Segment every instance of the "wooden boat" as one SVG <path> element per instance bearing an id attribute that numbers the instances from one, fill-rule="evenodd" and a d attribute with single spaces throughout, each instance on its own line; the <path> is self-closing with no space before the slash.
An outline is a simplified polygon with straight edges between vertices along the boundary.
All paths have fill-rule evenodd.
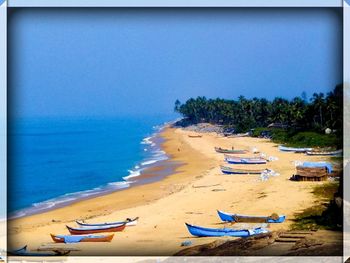
<path id="1" fill-rule="evenodd" d="M 307 155 L 322 156 L 338 156 L 342 155 L 343 151 L 341 148 L 340 150 L 330 151 L 323 151 L 317 150 L 307 151 L 306 153 Z"/>
<path id="2" fill-rule="evenodd" d="M 237 157 L 226 155 L 225 156 L 225 161 L 231 164 L 266 164 L 267 162 L 267 160 L 260 157 L 246 157 L 248 158 Z"/>
<path id="3" fill-rule="evenodd" d="M 38 256 L 42 257 L 51 256 L 61 256 L 68 255 L 70 252 L 70 250 L 65 251 L 64 253 L 54 252 L 45 252 L 47 253 L 39 252 L 29 252 L 27 249 L 27 245 L 25 245 L 25 246 L 16 250 L 8 251 L 8 254 L 14 256 Z"/>
<path id="4" fill-rule="evenodd" d="M 77 220 L 76 223 L 81 227 L 91 227 L 108 226 L 117 226 L 125 224 L 127 226 L 136 226 L 138 222 L 138 217 L 132 219 L 128 218 L 124 221 L 115 222 L 103 223 L 94 223 L 96 224 L 87 223 L 80 221 Z"/>
<path id="5" fill-rule="evenodd" d="M 215 151 L 219 153 L 232 154 L 245 154 L 249 151 L 245 150 L 237 150 L 231 149 L 233 150 L 228 149 L 224 149 L 220 147 L 215 147 Z"/>
<path id="6" fill-rule="evenodd" d="M 197 226 L 192 225 L 187 223 L 185 223 L 187 227 L 189 232 L 194 236 L 201 237 L 217 237 L 221 236 L 242 237 L 247 237 L 268 232 L 269 231 L 263 228 L 245 229 L 238 229 L 224 228 L 220 229 L 208 228 Z"/>
<path id="7" fill-rule="evenodd" d="M 50 234 L 50 235 L 54 242 L 59 243 L 69 243 L 88 242 L 109 242 L 113 239 L 114 235 L 115 234 L 103 235 L 72 235 L 74 236 L 66 235 L 58 235 Z"/>
<path id="8" fill-rule="evenodd" d="M 281 146 L 281 145 L 278 147 L 280 151 L 290 152 L 303 153 L 308 152 L 306 151 L 311 151 L 314 149 L 312 148 L 303 148 L 289 147 Z"/>
<path id="9" fill-rule="evenodd" d="M 284 215 L 275 217 L 273 216 L 250 216 L 237 214 L 233 214 L 222 212 L 224 211 L 217 210 L 217 212 L 221 220 L 225 222 L 238 222 L 257 223 L 281 223 L 285 221 L 285 217 Z"/>
<path id="10" fill-rule="evenodd" d="M 200 138 L 203 136 L 201 135 L 188 135 L 188 137 L 193 138 Z"/>
<path id="11" fill-rule="evenodd" d="M 249 170 L 251 169 L 238 169 L 225 166 L 219 166 L 221 167 L 221 171 L 225 174 L 260 174 L 267 170 L 268 169 Z"/>
<path id="12" fill-rule="evenodd" d="M 69 232 L 73 235 L 80 235 L 97 233 L 110 232 L 119 232 L 124 230 L 126 226 L 126 224 L 121 224 L 123 225 L 115 225 L 99 226 L 85 227 L 81 228 L 77 228 L 66 226 Z"/>

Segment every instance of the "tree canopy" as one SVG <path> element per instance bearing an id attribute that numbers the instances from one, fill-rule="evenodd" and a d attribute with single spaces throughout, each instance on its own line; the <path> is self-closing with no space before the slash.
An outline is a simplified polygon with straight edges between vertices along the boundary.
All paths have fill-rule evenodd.
<path id="1" fill-rule="evenodd" d="M 195 98 L 190 98 L 183 104 L 177 99 L 175 103 L 175 111 L 179 113 L 191 124 L 206 122 L 234 127 L 237 132 L 242 132 L 259 127 L 266 127 L 272 123 L 278 123 L 287 127 L 292 127 L 298 130 L 304 130 L 323 131 L 327 128 L 341 132 L 343 119 L 343 84 L 335 86 L 334 90 L 326 94 L 320 93 L 315 93 L 308 101 L 304 92 L 300 97 L 296 97 L 290 100 L 279 97 L 277 97 L 270 101 L 264 98 L 256 98 L 248 99 L 243 96 L 239 96 L 238 100 L 222 99 L 218 98 L 214 99 L 208 99 L 204 96 Z"/>

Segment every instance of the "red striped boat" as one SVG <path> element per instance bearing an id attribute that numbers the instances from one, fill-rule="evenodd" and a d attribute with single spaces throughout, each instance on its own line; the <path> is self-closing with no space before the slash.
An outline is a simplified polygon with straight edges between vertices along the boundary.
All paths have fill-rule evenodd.
<path id="1" fill-rule="evenodd" d="M 124 224 L 120 225 L 104 226 L 97 226 L 91 227 L 77 228 L 66 226 L 69 232 L 73 235 L 80 235 L 97 233 L 110 232 L 119 232 L 124 230 L 126 226 L 125 222 Z"/>
<path id="2" fill-rule="evenodd" d="M 97 236 L 93 235 L 89 236 L 89 235 L 82 237 L 80 241 L 78 242 L 111 242 L 114 236 L 114 234 L 109 234 L 111 235 L 105 235 Z M 50 234 L 50 235 L 54 242 L 59 243 L 66 243 L 65 237 L 68 237 L 64 235 L 58 235 Z"/>

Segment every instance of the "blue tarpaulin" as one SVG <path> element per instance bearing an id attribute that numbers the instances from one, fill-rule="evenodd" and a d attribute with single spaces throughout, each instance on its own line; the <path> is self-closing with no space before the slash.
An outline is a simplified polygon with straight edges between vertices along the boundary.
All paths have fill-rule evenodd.
<path id="1" fill-rule="evenodd" d="M 56 237 L 63 238 L 65 243 L 77 243 L 81 241 L 82 239 L 87 238 L 98 238 L 102 236 L 90 235 L 60 235 Z"/>
<path id="2" fill-rule="evenodd" d="M 307 167 L 326 167 L 328 173 L 332 173 L 333 169 L 332 164 L 331 164 L 327 162 L 304 162 L 302 166 Z"/>

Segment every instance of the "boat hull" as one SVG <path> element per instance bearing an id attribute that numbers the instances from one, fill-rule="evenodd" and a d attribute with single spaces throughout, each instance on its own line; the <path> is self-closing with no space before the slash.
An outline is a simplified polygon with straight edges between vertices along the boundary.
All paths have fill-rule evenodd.
<path id="1" fill-rule="evenodd" d="M 84 238 L 79 242 L 111 242 L 114 236 L 114 234 L 112 234 L 108 235 L 102 236 L 98 238 L 90 238 L 88 237 Z M 58 236 L 53 234 L 50 234 L 51 237 L 54 242 L 59 243 L 65 243 L 65 242 L 64 238 Z"/>
<path id="2" fill-rule="evenodd" d="M 306 153 L 307 155 L 320 156 L 338 156 L 342 155 L 343 151 L 341 150 L 337 150 L 339 151 L 328 151 L 330 152 L 325 151 L 321 152 L 313 151 L 307 151 Z"/>
<path id="3" fill-rule="evenodd" d="M 314 150 L 312 149 L 314 148 L 298 148 L 290 147 L 280 146 L 278 147 L 280 151 L 288 152 L 303 153 L 310 151 Z"/>
<path id="4" fill-rule="evenodd" d="M 243 158 L 235 157 L 225 156 L 225 161 L 229 163 L 230 164 L 265 164 L 268 162 L 264 159 L 260 158 Z"/>
<path id="5" fill-rule="evenodd" d="M 224 149 L 216 147 L 215 146 L 215 151 L 219 153 L 230 154 L 245 154 L 249 151 L 243 150 L 232 150 Z"/>
<path id="6" fill-rule="evenodd" d="M 241 237 L 246 237 L 269 232 L 265 229 L 261 228 L 250 229 L 252 230 L 244 229 L 238 230 L 225 228 L 223 229 L 218 229 L 206 228 L 192 225 L 185 223 L 188 230 L 193 236 L 202 237 L 218 237 L 222 236 Z"/>
<path id="7" fill-rule="evenodd" d="M 138 217 L 136 217 L 136 218 L 128 220 L 116 222 L 104 223 L 98 223 L 94 224 L 86 223 L 80 221 L 76 221 L 76 222 L 79 226 L 84 228 L 85 227 L 96 227 L 113 226 L 119 226 L 125 224 L 127 226 L 136 226 L 138 222 Z"/>
<path id="8" fill-rule="evenodd" d="M 217 210 L 219 216 L 222 221 L 227 222 L 256 222 L 261 220 L 262 222 L 267 223 L 283 223 L 285 220 L 285 216 L 283 215 L 278 217 L 280 218 L 276 219 L 273 219 L 268 217 L 260 216 L 250 216 L 235 214 L 226 213 L 222 211 Z M 239 219 L 238 220 L 238 221 L 235 220 Z"/>
<path id="9" fill-rule="evenodd" d="M 243 175 L 244 174 L 260 174 L 264 172 L 266 170 L 248 170 L 238 169 L 234 169 L 229 167 L 221 166 L 221 171 L 225 174 L 239 174 Z"/>
<path id="10" fill-rule="evenodd" d="M 74 228 L 67 226 L 66 226 L 71 235 L 81 235 L 98 233 L 111 232 L 119 232 L 124 230 L 126 226 L 126 224 L 122 224 L 124 225 L 113 226 L 101 227 L 90 227 L 78 228 Z"/>

